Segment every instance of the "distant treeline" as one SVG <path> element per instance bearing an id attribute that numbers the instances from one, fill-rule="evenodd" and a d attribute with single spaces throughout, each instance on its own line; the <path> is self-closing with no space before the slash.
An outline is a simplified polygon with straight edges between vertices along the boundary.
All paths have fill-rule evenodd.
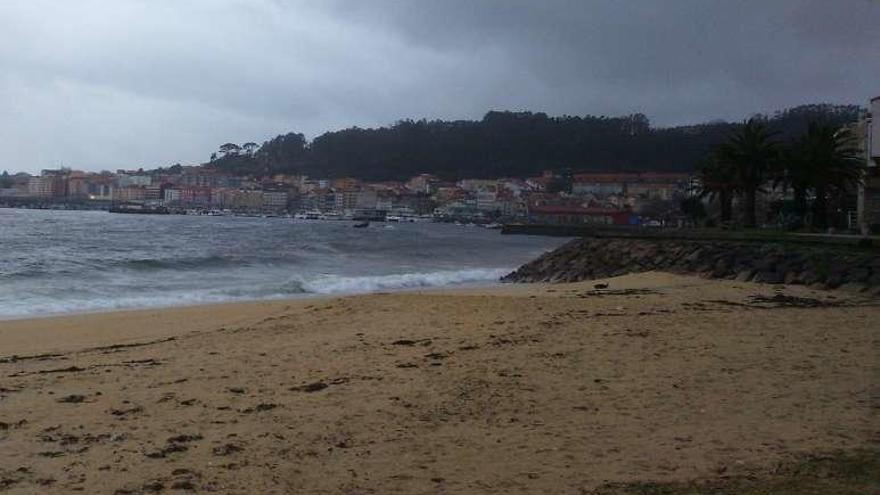
<path id="1" fill-rule="evenodd" d="M 309 143 L 300 132 L 280 135 L 258 146 L 254 143 L 236 144 L 226 143 L 212 157 L 210 164 L 225 172 L 242 175 L 304 174 L 317 177 L 354 177 L 370 181 L 403 180 L 421 173 L 431 173 L 448 180 L 510 176 L 534 176 L 547 169 L 582 171 L 691 171 L 712 147 L 727 137 L 735 125 L 724 121 L 669 128 L 652 128 L 646 116 L 639 114 L 617 117 L 591 116 L 571 116 L 551 117 L 543 113 L 490 111 L 479 121 L 403 120 L 389 127 L 371 128 L 351 128 L 324 133 Z M 795 107 L 769 116 L 757 116 L 785 140 L 803 133 L 812 120 L 838 125 L 857 121 L 862 110 L 856 105 L 813 104 Z"/>

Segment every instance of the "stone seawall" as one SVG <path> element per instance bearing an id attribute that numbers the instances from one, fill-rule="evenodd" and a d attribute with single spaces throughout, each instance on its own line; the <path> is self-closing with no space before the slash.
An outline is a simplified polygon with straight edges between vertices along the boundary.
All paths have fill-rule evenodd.
<path id="1" fill-rule="evenodd" d="M 841 287 L 880 295 L 880 250 L 872 248 L 861 249 L 830 246 L 814 246 L 799 244 L 659 239 L 607 238 L 581 238 L 573 240 L 527 264 L 502 279 L 511 282 L 574 282 L 654 270 L 699 275 L 707 277 L 778 284 L 797 284 L 830 289 Z"/>

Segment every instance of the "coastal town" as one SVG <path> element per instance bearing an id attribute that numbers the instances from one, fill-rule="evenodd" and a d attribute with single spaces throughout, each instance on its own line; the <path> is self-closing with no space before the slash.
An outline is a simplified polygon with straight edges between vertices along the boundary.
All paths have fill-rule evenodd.
<path id="1" fill-rule="evenodd" d="M 876 97 L 856 121 L 837 127 L 814 122 L 782 152 L 761 120 L 752 119 L 735 129 L 744 137 L 751 131 L 764 140 L 772 162 L 761 165 L 753 160 L 724 155 L 726 143 L 719 143 L 689 172 L 638 169 L 608 172 L 577 170 L 572 167 L 549 167 L 537 176 L 450 179 L 439 174 L 420 173 L 403 180 L 370 181 L 356 177 L 318 177 L 292 173 L 256 174 L 231 173 L 223 164 L 230 162 L 254 163 L 261 147 L 252 142 L 241 146 L 230 143 L 221 146 L 222 160 L 215 155 L 205 164 L 184 166 L 179 164 L 164 168 L 89 172 L 63 167 L 43 170 L 38 174 L 0 172 L 0 207 L 108 210 L 112 212 L 206 215 L 279 216 L 313 220 L 345 220 L 402 222 L 437 221 L 499 226 L 507 222 L 552 225 L 681 226 L 721 226 L 770 227 L 791 230 L 807 227 L 865 234 L 880 230 L 879 126 L 873 125 L 871 116 L 880 113 L 880 97 Z M 840 150 L 838 165 L 816 152 L 816 146 L 827 141 Z M 819 160 L 821 166 L 811 167 L 810 160 Z M 745 180 L 759 171 L 758 180 Z M 729 144 L 738 139 L 731 133 Z"/>
<path id="2" fill-rule="evenodd" d="M 209 166 L 181 166 L 158 171 L 131 170 L 91 173 L 67 169 L 44 170 L 37 177 L 22 173 L 7 177 L 6 187 L 0 189 L 0 205 L 69 209 L 109 209 L 122 206 L 124 210 L 220 215 L 286 215 L 312 219 L 358 219 L 414 221 L 441 220 L 487 223 L 525 219 L 542 223 L 581 223 L 626 225 L 675 220 L 679 203 L 692 186 L 691 174 L 670 172 L 562 174 L 547 170 L 542 176 L 525 178 L 465 179 L 453 182 L 444 181 L 431 174 L 421 174 L 406 181 L 365 182 L 354 178 L 329 179 L 287 175 L 258 179 L 223 174 Z"/>
<path id="3" fill-rule="evenodd" d="M 0 494 L 241 494 L 880 495 L 880 56 L 880 0 L 669 1 L 337 0 L 67 1 L 0 0 L 0 53 L 0 448 Z"/>

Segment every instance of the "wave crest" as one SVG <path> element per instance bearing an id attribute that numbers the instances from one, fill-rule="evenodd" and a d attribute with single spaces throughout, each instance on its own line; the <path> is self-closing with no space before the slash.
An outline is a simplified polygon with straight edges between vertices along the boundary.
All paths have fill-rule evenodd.
<path id="1" fill-rule="evenodd" d="M 110 264 L 112 266 L 139 271 L 171 270 L 210 268 L 219 268 L 235 266 L 246 266 L 248 263 L 244 260 L 237 258 L 213 255 L 205 256 L 170 258 L 152 258 L 121 260 Z"/>
<path id="2" fill-rule="evenodd" d="M 455 270 L 370 276 L 345 276 L 329 275 L 301 282 L 302 288 L 307 292 L 318 294 L 351 293 L 363 293 L 383 290 L 406 289 L 428 287 L 436 287 L 483 282 L 496 282 L 504 275 L 510 271 L 509 269 L 469 269 L 465 270 Z"/>

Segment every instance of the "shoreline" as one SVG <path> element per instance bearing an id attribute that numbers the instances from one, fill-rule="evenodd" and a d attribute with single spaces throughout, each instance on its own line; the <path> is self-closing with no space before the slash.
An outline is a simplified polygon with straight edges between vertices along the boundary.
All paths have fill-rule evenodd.
<path id="1" fill-rule="evenodd" d="M 99 308 L 82 311 L 64 311 L 39 315 L 28 314 L 20 315 L 0 316 L 0 330 L 5 323 L 56 318 L 73 317 L 87 315 L 97 315 L 124 312 L 157 311 L 229 305 L 268 303 L 290 301 L 309 300 L 375 294 L 420 291 L 447 290 L 489 289 L 508 284 L 510 283 L 501 280 L 493 281 L 465 283 L 433 286 L 392 288 L 362 291 L 347 291 L 320 293 L 310 292 L 296 294 L 282 295 L 275 297 L 233 299 L 208 302 L 200 302 L 184 303 L 176 305 L 137 306 L 113 308 Z"/>
<path id="2" fill-rule="evenodd" d="M 520 283 L 501 281 L 494 282 L 377 290 L 364 292 L 314 293 L 286 297 L 195 303 L 172 306 L 138 307 L 49 314 L 40 316 L 0 317 L 0 358 L 25 357 L 59 351 L 74 352 L 89 349 L 89 345 L 95 346 L 131 342 L 136 339 L 176 337 L 221 326 L 239 325 L 287 311 L 296 311 L 315 304 L 355 298 L 392 295 L 505 296 L 557 291 L 556 287 L 578 286 L 587 287 L 613 280 L 625 290 L 642 285 L 643 280 L 651 281 L 657 278 L 670 277 L 681 280 L 691 280 L 694 285 L 712 285 L 712 280 L 696 276 L 658 272 L 641 272 L 609 278 L 600 278 L 576 283 L 536 282 Z M 834 298 L 838 292 L 843 297 L 860 297 L 858 293 L 842 289 L 817 291 L 798 287 L 794 289 L 820 295 L 827 294 Z M 186 322 L 187 329 L 165 330 L 165 326 Z M 770 290 L 771 286 L 747 282 L 737 284 Z M 109 326 L 126 328 L 121 334 L 109 331 Z M 50 342 L 62 342 L 61 347 L 45 346 L 46 339 Z"/>
<path id="3" fill-rule="evenodd" d="M 856 294 L 648 272 L 573 284 L 504 284 L 490 288 L 439 288 L 316 298 L 79 315 L 0 323 L 0 481 L 12 493 L 47 492 L 142 493 L 180 488 L 220 492 L 387 493 L 639 493 L 613 487 L 746 480 L 776 486 L 779 465 L 795 465 L 806 456 L 875 455 L 879 429 L 874 414 L 876 328 L 880 307 Z"/>
<path id="4" fill-rule="evenodd" d="M 300 310 L 306 306 L 341 299 L 390 295 L 453 295 L 507 293 L 511 290 L 528 290 L 526 285 L 498 282 L 412 288 L 388 289 L 379 291 L 325 294 L 307 294 L 291 297 L 189 304 L 174 306 L 127 308 L 9 318 L 0 318 L 0 359 L 56 352 L 60 350 L 70 351 L 85 350 L 92 346 L 131 342 L 136 339 L 145 339 L 175 337 L 194 332 L 213 329 L 220 325 L 239 325 L 247 321 L 255 321 L 283 311 Z M 163 326 L 184 321 L 193 328 L 170 331 L 162 330 Z M 108 326 L 125 327 L 124 334 L 118 335 L 108 331 Z M 44 345 L 42 341 L 63 342 L 60 348 Z M 546 284 L 528 284 L 529 288 Z"/>

